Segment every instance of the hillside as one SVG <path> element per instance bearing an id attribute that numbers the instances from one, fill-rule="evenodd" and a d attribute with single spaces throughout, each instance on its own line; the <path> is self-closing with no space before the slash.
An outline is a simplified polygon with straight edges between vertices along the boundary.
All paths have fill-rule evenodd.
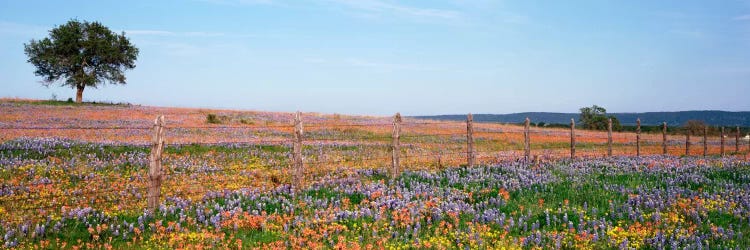
<path id="1" fill-rule="evenodd" d="M 623 125 L 635 125 L 636 118 L 640 118 L 643 125 L 658 125 L 664 122 L 674 125 L 676 124 L 681 125 L 690 120 L 702 120 L 709 124 L 716 126 L 740 126 L 745 127 L 750 126 L 750 112 L 745 111 L 739 112 L 717 111 L 680 111 L 676 112 L 655 112 L 633 113 L 611 113 L 620 120 Z M 515 123 L 522 122 L 527 116 L 534 122 L 540 122 L 560 124 L 565 124 L 569 123 L 570 119 L 574 118 L 578 121 L 579 113 L 527 112 L 522 113 L 502 114 L 474 114 L 474 120 L 480 122 L 490 122 Z M 415 118 L 443 120 L 454 120 L 458 121 L 467 119 L 465 115 L 438 115 L 434 116 L 415 116 Z"/>

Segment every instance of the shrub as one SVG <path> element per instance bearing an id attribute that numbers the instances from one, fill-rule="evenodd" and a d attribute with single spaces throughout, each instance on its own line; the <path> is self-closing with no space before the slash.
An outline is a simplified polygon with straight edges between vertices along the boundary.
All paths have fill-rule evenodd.
<path id="1" fill-rule="evenodd" d="M 220 124 L 221 122 L 219 118 L 218 118 L 216 114 L 207 114 L 207 115 L 206 119 L 207 123 L 214 124 Z"/>
<path id="2" fill-rule="evenodd" d="M 247 124 L 252 125 L 256 123 L 250 118 L 241 118 L 240 121 L 241 124 Z"/>

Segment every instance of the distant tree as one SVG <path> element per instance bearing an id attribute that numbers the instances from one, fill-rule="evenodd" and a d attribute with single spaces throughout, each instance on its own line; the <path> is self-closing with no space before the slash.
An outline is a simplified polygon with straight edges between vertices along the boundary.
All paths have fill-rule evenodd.
<path id="1" fill-rule="evenodd" d="M 599 130 L 607 130 L 608 119 L 612 118 L 613 130 L 620 131 L 622 127 L 619 121 L 616 117 L 612 116 L 607 116 L 605 108 L 595 105 L 591 107 L 585 107 L 580 109 L 580 120 L 584 129 Z"/>
<path id="2" fill-rule="evenodd" d="M 687 120 L 683 127 L 685 131 L 693 135 L 702 134 L 703 134 L 704 127 L 707 126 L 705 122 L 701 120 Z"/>
<path id="3" fill-rule="evenodd" d="M 62 86 L 69 86 L 77 89 L 76 102 L 81 103 L 83 92 L 86 87 L 96 87 L 107 82 L 114 84 L 126 84 L 126 77 L 122 71 L 135 68 L 135 63 L 139 50 L 130 43 L 124 32 L 120 34 L 115 33 L 105 26 L 98 22 L 79 21 L 74 19 L 49 31 L 50 37 L 39 40 L 31 40 L 28 44 L 24 44 L 25 53 L 28 57 L 28 62 L 36 67 L 35 75 L 45 78 L 43 85 L 48 86 L 59 80 L 64 79 Z"/>
<path id="4" fill-rule="evenodd" d="M 620 120 L 615 117 L 616 116 L 610 115 L 607 117 L 612 119 L 612 127 L 613 131 L 622 131 L 622 126 L 619 121 Z M 606 127 L 605 128 L 606 130 Z"/>

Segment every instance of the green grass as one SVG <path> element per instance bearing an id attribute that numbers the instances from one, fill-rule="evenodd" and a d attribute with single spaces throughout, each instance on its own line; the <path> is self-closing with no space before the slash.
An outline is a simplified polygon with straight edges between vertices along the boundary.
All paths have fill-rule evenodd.
<path id="1" fill-rule="evenodd" d="M 595 207 L 601 211 L 607 211 L 609 206 L 609 201 L 618 202 L 624 202 L 627 198 L 625 195 L 605 190 L 598 185 L 592 182 L 582 183 L 574 183 L 570 181 L 562 181 L 564 182 L 555 183 L 542 186 L 538 186 L 510 192 L 510 198 L 506 205 L 499 210 L 508 213 L 519 211 L 521 206 L 535 213 L 543 213 L 545 209 L 556 209 L 565 205 L 565 200 L 568 200 L 568 206 L 573 207 L 581 207 L 586 203 L 591 207 Z M 538 203 L 541 198 L 544 204 L 541 208 Z"/>
<path id="2" fill-rule="evenodd" d="M 628 188 L 635 189 L 639 187 L 648 188 L 655 188 L 666 189 L 666 185 L 663 181 L 664 176 L 650 175 L 635 173 L 630 174 L 620 174 L 614 175 L 598 174 L 591 177 L 593 179 L 606 183 L 612 184 L 621 185 Z"/>
<path id="3" fill-rule="evenodd" d="M 141 146 L 121 145 L 99 145 L 87 143 L 76 143 L 69 147 L 58 147 L 46 148 L 42 151 L 22 149 L 12 149 L 0 151 L 5 154 L 9 154 L 13 156 L 20 156 L 29 159 L 41 160 L 49 157 L 66 158 L 66 159 L 80 156 L 93 154 L 98 158 L 103 158 L 109 156 L 138 152 L 145 153 L 150 152 L 149 148 Z"/>
<path id="4" fill-rule="evenodd" d="M 367 178 L 371 181 L 381 181 L 381 180 L 387 183 L 391 178 L 390 177 L 387 173 L 381 172 L 377 172 L 379 173 L 375 173 Z"/>
<path id="5" fill-rule="evenodd" d="M 261 246 L 263 244 L 269 243 L 283 239 L 278 233 L 269 231 L 257 230 L 241 230 L 234 233 L 236 238 L 242 240 L 242 248 L 249 248 Z"/>
<path id="6" fill-rule="evenodd" d="M 707 178 L 697 182 L 686 180 L 679 181 L 668 187 L 665 179 L 676 176 L 669 172 L 639 172 L 622 174 L 620 170 L 598 165 L 590 174 L 580 177 L 578 173 L 560 166 L 547 168 L 558 180 L 553 182 L 510 191 L 508 201 L 496 207 L 499 211 L 508 215 L 531 214 L 529 223 L 539 222 L 541 231 L 566 231 L 569 225 L 565 223 L 546 224 L 546 210 L 551 217 L 567 215 L 569 221 L 577 228 L 580 214 L 575 211 L 583 211 L 583 216 L 606 218 L 616 223 L 621 222 L 626 225 L 634 222 L 626 218 L 615 218 L 609 213 L 611 204 L 618 206 L 627 201 L 629 194 L 639 188 L 647 192 L 651 190 L 664 190 L 677 187 L 696 191 L 700 190 L 709 192 L 720 190 L 724 183 L 743 185 L 749 182 L 750 166 L 739 168 L 722 168 L 718 166 L 696 169 L 694 173 Z M 396 179 L 409 188 L 416 183 L 423 183 L 437 188 L 474 194 L 466 202 L 475 204 L 499 197 L 497 187 L 491 187 L 489 180 L 472 182 L 451 183 L 446 176 L 434 179 L 423 178 L 416 174 L 407 172 Z M 88 154 L 110 157 L 128 153 L 148 153 L 148 147 L 126 146 L 94 146 L 86 144 L 75 144 L 72 148 L 54 150 L 46 154 L 32 155 L 41 159 L 51 156 L 62 157 L 72 157 Z M 362 193 L 345 193 L 328 187 L 307 190 L 300 196 L 293 197 L 289 196 L 284 197 L 294 203 L 306 197 L 338 201 L 348 199 L 351 204 L 361 204 L 367 197 Z M 262 244 L 284 239 L 281 232 L 245 229 L 236 231 L 230 228 L 223 228 L 224 232 L 242 240 L 244 247 L 254 247 Z M 235 148 L 218 145 L 202 145 L 195 144 L 176 147 L 166 147 L 166 154 L 193 154 L 198 155 L 216 152 L 228 154 L 246 152 L 249 148 Z M 74 243 L 80 240 L 84 242 L 91 240 L 85 223 L 69 220 L 63 224 L 63 231 L 51 238 L 59 238 L 64 242 Z M 736 231 L 746 232 L 750 229 L 745 219 L 725 212 L 709 211 L 704 219 L 710 220 L 713 225 L 726 228 L 730 225 L 741 225 Z M 336 222 L 350 229 L 346 234 L 346 240 L 355 240 L 361 235 L 367 240 L 372 232 L 361 229 L 364 223 L 373 224 L 373 218 L 367 217 L 354 220 L 344 220 Z M 272 214 L 282 211 L 283 203 L 263 201 L 259 208 L 257 201 L 242 200 L 242 207 Z M 474 218 L 473 214 L 462 212 L 459 216 L 458 229 L 466 229 Z M 290 151 L 286 146 L 264 145 L 259 147 L 263 152 L 284 153 Z M 157 213 L 156 217 L 148 219 L 146 224 L 161 220 L 163 224 L 180 220 L 173 214 L 164 218 Z M 137 222 L 138 213 L 115 215 L 115 221 Z M 473 170 L 460 168 L 447 171 L 460 177 L 466 177 Z M 113 166 L 124 175 L 129 171 L 135 171 L 139 166 L 125 165 Z M 379 173 L 368 177 L 365 181 L 391 180 L 387 174 Z M 200 202 L 224 205 L 229 201 L 223 197 Z M 126 242 L 115 236 L 112 243 L 117 248 L 127 248 Z M 529 233 L 514 229 L 508 233 L 512 236 L 523 236 Z M 500 168 L 486 169 L 494 173 L 513 173 Z M 295 208 L 295 214 L 309 214 L 312 210 Z M 79 185 L 79 177 L 70 175 L 72 186 Z M 363 147 L 334 147 L 337 150 L 358 150 Z M 735 243 L 741 246 L 750 245 L 750 239 Z M 504 230 L 494 223 L 489 223 L 492 230 Z M 145 238 L 152 237 L 148 228 L 144 233 Z M 149 248 L 158 246 L 140 245 L 136 248 Z M 422 222 L 426 229 L 433 227 L 437 222 L 430 226 Z M 422 230 L 419 234 L 428 234 L 429 230 Z M 590 208 L 596 208 L 599 212 L 594 214 Z M 702 232 L 712 230 L 703 227 Z M 240 198 L 237 194 L 229 199 Z M 185 211 L 191 215 L 196 211 Z M 46 174 L 37 170 L 38 175 Z M 584 204 L 590 209 L 583 210 Z M 617 187 L 608 190 L 604 187 Z M 24 152 L 9 151 L 20 154 Z M 619 187 L 626 191 L 621 193 Z M 709 223 L 704 223 L 707 228 Z"/>
<path id="7" fill-rule="evenodd" d="M 363 194 L 358 192 L 354 192 L 350 194 L 347 194 L 342 192 L 338 192 L 328 188 L 322 188 L 318 189 L 312 189 L 305 192 L 305 195 L 309 196 L 315 199 L 335 199 L 340 200 L 344 198 L 349 199 L 350 203 L 355 204 L 359 204 L 367 197 Z"/>
<path id="8" fill-rule="evenodd" d="M 726 169 L 719 169 L 708 171 L 703 175 L 710 180 L 729 182 L 741 184 L 742 183 L 747 183 L 750 179 L 747 179 L 747 174 L 750 173 L 750 166 L 746 166 L 739 169 L 734 169 L 730 170 Z"/>
<path id="9" fill-rule="evenodd" d="M 349 128 L 334 128 L 318 129 L 312 130 L 305 132 L 305 136 L 316 138 L 327 139 L 335 139 L 350 138 L 354 140 L 371 141 L 376 141 L 391 140 L 390 134 L 382 133 L 378 133 L 358 128 L 347 127 Z"/>

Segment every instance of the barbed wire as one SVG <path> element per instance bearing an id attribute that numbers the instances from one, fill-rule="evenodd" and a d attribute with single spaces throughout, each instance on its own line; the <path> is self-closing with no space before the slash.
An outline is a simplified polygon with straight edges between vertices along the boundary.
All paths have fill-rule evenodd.
<path id="1" fill-rule="evenodd" d="M 15 187 L 19 188 L 24 187 L 30 187 L 51 185 L 66 184 L 70 184 L 70 182 L 82 182 L 84 183 L 98 181 L 116 181 L 128 180 L 134 178 L 145 178 L 142 176 L 137 176 L 125 177 L 119 176 L 121 177 L 110 177 L 104 178 L 98 177 L 88 178 L 84 178 L 77 180 L 68 182 L 56 181 L 45 182 L 35 183 L 24 183 L 12 184 L 2 183 L 2 187 Z M 85 174 L 73 173 L 66 173 L 67 177 L 74 176 L 80 176 Z M 0 198 L 3 197 L 1 194 Z M 91 174 L 88 173 L 84 175 Z"/>
<path id="2" fill-rule="evenodd" d="M 314 141 L 318 140 L 339 141 L 347 141 L 366 140 L 389 140 L 393 138 L 390 136 L 372 136 L 346 137 L 325 137 L 307 136 L 303 135 L 303 140 L 305 139 L 314 140 Z"/>
<path id="3" fill-rule="evenodd" d="M 50 212 L 44 210 L 53 208 L 61 210 L 65 207 L 75 208 L 74 206 L 62 205 L 48 205 L 44 206 L 40 206 L 24 208 L 17 209 L 11 210 L 16 213 L 23 212 L 33 211 L 44 212 Z M 111 205 L 112 204 L 120 204 L 120 203 L 129 201 L 131 200 L 116 199 L 112 199 L 104 202 L 99 201 L 94 204 L 90 207 L 95 210 L 94 205 L 107 204 Z M 27 217 L 26 218 L 8 219 L 0 219 L 0 221 L 5 222 L 22 222 L 35 221 Z M 38 214 L 38 216 L 48 216 L 46 215 Z"/>
<path id="4" fill-rule="evenodd" d="M 164 126 L 164 128 L 171 129 L 254 129 L 277 128 L 289 128 L 291 129 L 295 127 L 291 124 L 287 125 L 285 124 L 272 124 L 274 125 L 251 126 L 243 126 L 241 125 L 237 126 L 215 125 L 188 126 Z"/>
<path id="5" fill-rule="evenodd" d="M 290 139 L 271 139 L 267 140 L 261 139 L 257 141 L 247 141 L 225 142 L 180 142 L 166 143 L 165 146 L 172 147 L 198 146 L 232 146 L 236 145 L 253 146 L 261 146 L 268 143 L 290 143 L 294 142 Z"/>
<path id="6" fill-rule="evenodd" d="M 363 124 L 335 124 L 307 123 L 303 123 L 303 127 L 355 127 L 362 127 L 383 126 L 391 126 L 394 124 L 392 123 L 383 123 Z M 293 128 L 293 124 L 289 126 Z"/>
<path id="7" fill-rule="evenodd" d="M 376 160 L 386 160 L 391 159 L 392 156 L 378 156 L 376 157 L 370 157 L 347 159 L 321 161 L 303 162 L 303 165 L 311 165 L 334 164 L 344 163 L 351 162 L 364 162 Z M 435 152 L 424 154 L 402 154 L 399 156 L 405 159 L 411 158 L 428 157 L 446 156 L 455 155 L 464 155 L 468 154 L 468 151 L 462 151 L 458 152 L 452 151 L 450 152 Z M 227 172 L 244 171 L 251 169 L 225 168 L 217 169 L 193 171 L 181 172 L 174 172 L 167 175 L 172 176 L 194 174 L 192 173 L 203 174 Z M 491 154 L 502 153 L 502 151 L 474 151 L 474 154 Z M 287 166 L 291 166 L 291 163 L 287 162 Z"/>
<path id="8" fill-rule="evenodd" d="M 400 135 L 400 138 L 417 138 L 426 137 L 445 136 L 467 136 L 467 134 L 465 133 L 434 133 L 430 134 L 408 134 Z"/>
<path id="9" fill-rule="evenodd" d="M 85 143 L 73 144 L 66 146 L 54 146 L 50 147 L 42 146 L 22 146 L 14 145 L 14 143 L 4 144 L 0 144 L 0 150 L 55 150 L 78 149 L 99 149 L 94 147 L 95 143 L 91 142 L 83 142 Z M 99 144 L 96 146 L 119 147 L 135 147 L 137 148 L 150 146 L 146 143 L 141 144 Z"/>
<path id="10" fill-rule="evenodd" d="M 35 201 L 45 199 L 51 199 L 67 197 L 79 197 L 83 195 L 100 194 L 116 194 L 112 192 L 116 192 L 144 190 L 149 187 L 138 187 L 132 186 L 134 187 L 127 187 L 119 189 L 116 188 L 99 190 L 91 192 L 80 191 L 82 193 L 68 194 L 56 194 L 40 196 L 34 196 L 26 195 L 26 197 L 18 197 L 10 199 L 0 199 L 0 203 L 4 203 L 6 204 L 11 202 L 26 201 Z"/>
<path id="11" fill-rule="evenodd" d="M 153 129 L 153 127 L 0 127 L 1 130 L 140 130 Z"/>
<path id="12" fill-rule="evenodd" d="M 451 122 L 402 122 L 401 125 L 466 125 L 465 121 L 453 121 Z"/>
<path id="13" fill-rule="evenodd" d="M 518 149 L 506 151 L 459 151 L 399 154 L 405 160 L 429 157 L 446 157 L 449 161 L 473 153 L 475 159 L 517 159 L 521 157 Z M 138 187 L 130 184 L 126 187 L 89 191 L 85 190 L 78 193 L 57 194 L 32 196 L 27 192 L 26 197 L 17 197 L 10 199 L 0 199 L 0 204 L 6 204 L 23 201 L 33 201 L 69 197 L 76 197 L 80 198 L 92 195 L 112 195 L 144 191 L 149 187 Z M 238 172 L 246 171 L 252 169 L 228 168 L 196 170 L 177 172 L 172 169 L 172 173 L 164 175 L 170 177 L 190 177 L 188 181 L 182 180 L 180 184 L 187 189 L 192 188 L 205 188 L 206 184 L 222 185 L 209 179 L 203 179 L 191 178 L 195 174 L 204 174 Z M 293 143 L 293 138 L 267 140 L 260 138 L 254 141 L 216 142 L 198 142 L 168 143 L 166 147 L 176 147 L 196 145 L 207 146 L 257 146 L 275 143 L 287 145 Z M 53 127 L 0 127 L 3 130 L 146 130 L 154 127 Z M 303 136 L 304 144 L 309 145 L 318 141 L 350 141 L 361 140 L 394 139 L 389 135 L 344 136 L 330 138 L 323 136 Z M 164 126 L 168 129 L 260 129 L 283 128 L 293 130 L 293 124 L 275 124 L 274 125 L 254 126 Z M 346 163 L 359 163 L 363 164 L 367 162 L 389 160 L 392 155 L 332 160 L 321 160 L 302 163 L 307 166 L 332 165 Z M 340 127 L 363 127 L 392 126 L 394 123 L 337 124 L 308 123 L 302 125 L 306 128 L 311 129 L 319 128 L 332 129 Z M 406 133 L 399 136 L 403 139 L 448 136 L 467 136 L 464 131 L 456 133 Z M 586 158 L 605 157 L 606 153 L 601 148 L 579 149 L 576 153 L 576 158 Z M 0 147 L 0 151 L 5 150 L 54 150 L 75 149 L 78 145 L 69 146 L 41 147 Z M 479 137 L 484 134 L 497 134 L 508 135 L 523 134 L 524 130 L 501 130 L 479 129 L 473 132 Z M 531 135 L 539 135 L 569 137 L 568 132 L 561 127 L 561 131 L 547 131 L 534 129 L 527 132 Z M 404 122 L 400 125 L 463 125 L 463 121 L 448 121 L 446 122 Z M 691 140 L 692 145 L 697 145 L 691 152 L 701 152 L 700 144 L 707 142 L 715 149 L 718 139 L 712 136 L 709 140 Z M 134 176 L 113 178 L 86 178 L 76 181 L 81 182 L 125 180 L 134 180 Z M 28 183 L 14 184 L 18 187 L 27 187 L 63 184 L 60 180 L 56 182 Z M 606 139 L 610 137 L 587 132 L 574 134 L 578 138 Z M 633 139 L 636 133 L 617 133 L 612 135 L 612 139 L 620 139 L 624 138 Z M 42 209 L 64 207 L 57 204 L 44 207 L 33 207 L 20 210 L 27 211 Z M 660 141 L 650 140 L 641 140 L 642 145 L 659 145 Z M 150 143 L 127 145 L 114 144 L 110 146 L 135 146 L 148 148 Z M 565 145 L 556 147 L 537 149 L 532 150 L 545 150 L 568 149 Z M 724 142 L 727 147 L 737 145 L 731 137 Z M 182 189 L 173 191 L 181 194 L 186 192 L 199 193 L 204 191 L 193 191 Z M 679 144 L 669 147 L 673 149 L 684 150 L 684 145 Z M 628 145 L 636 142 L 614 142 L 615 145 Z M 291 166 L 291 162 L 281 160 L 280 164 Z M 474 125 L 493 125 L 496 123 L 482 123 L 478 122 Z M 564 151 L 554 155 L 567 156 Z M 734 152 L 731 148 L 727 148 L 726 152 Z M 385 143 L 375 146 L 389 146 Z M 139 180 L 143 180 L 144 176 L 138 176 Z M 607 145 L 601 142 L 594 145 Z M 592 142 L 578 142 L 587 144 Z M 504 152 L 514 152 L 509 154 Z M 76 175 L 86 175 L 82 173 Z M 653 135 L 658 133 L 647 134 Z"/>
<path id="14" fill-rule="evenodd" d="M 18 202 L 23 201 L 27 202 L 32 201 L 49 200 L 68 197 L 69 198 L 92 198 L 86 196 L 93 195 L 104 195 L 102 194 L 122 196 L 120 193 L 125 192 L 131 193 L 133 191 L 141 191 L 148 190 L 148 187 L 129 187 L 122 189 L 115 189 L 117 188 L 99 190 L 90 192 L 84 192 L 73 194 L 60 194 L 48 195 L 33 197 L 20 197 L 12 199 L 0 200 L 0 203 L 5 204 L 13 204 Z M 13 209 L 10 210 L 13 211 Z"/>
<path id="15" fill-rule="evenodd" d="M 247 171 L 252 169 L 247 169 L 225 168 L 217 168 L 219 169 L 198 170 L 185 171 L 181 172 L 177 172 L 165 173 L 164 176 L 186 176 L 196 174 L 208 174 L 219 173 L 236 172 Z"/>

